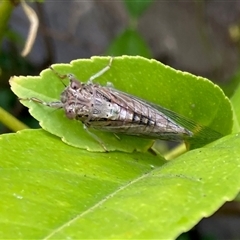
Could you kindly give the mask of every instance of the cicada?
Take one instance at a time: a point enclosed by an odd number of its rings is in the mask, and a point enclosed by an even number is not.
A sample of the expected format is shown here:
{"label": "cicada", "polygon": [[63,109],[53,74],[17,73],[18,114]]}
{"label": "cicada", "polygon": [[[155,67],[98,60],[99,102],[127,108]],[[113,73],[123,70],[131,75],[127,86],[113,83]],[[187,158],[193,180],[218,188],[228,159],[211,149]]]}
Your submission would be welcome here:
{"label": "cicada", "polygon": [[140,98],[116,89],[109,84],[106,86],[102,86],[99,84],[93,82],[93,80],[106,72],[111,66],[113,58],[111,58],[109,64],[103,69],[94,75],[85,83],[79,81],[72,74],[62,75],[58,74],[53,68],[52,70],[61,78],[69,77],[69,85],[66,86],[60,96],[60,100],[55,102],[46,102],[34,97],[26,99],[24,100],[31,100],[52,108],[63,109],[68,119],[75,119],[82,122],[87,128],[93,128],[98,130],[111,132],[117,134],[124,134],[138,136],[146,138],[158,139],[174,141],[179,141],[193,138],[196,133],[202,133],[204,137],[206,134],[206,128],[170,110],[158,105],[151,103]]}

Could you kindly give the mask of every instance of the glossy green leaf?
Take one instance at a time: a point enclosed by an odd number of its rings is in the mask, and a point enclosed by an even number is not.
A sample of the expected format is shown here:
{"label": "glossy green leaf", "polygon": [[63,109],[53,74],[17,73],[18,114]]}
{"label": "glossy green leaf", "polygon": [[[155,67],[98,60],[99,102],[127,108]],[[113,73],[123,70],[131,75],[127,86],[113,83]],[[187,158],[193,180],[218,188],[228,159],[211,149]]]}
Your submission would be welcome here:
{"label": "glossy green leaf", "polygon": [[42,130],[25,130],[15,134],[0,135],[1,196],[0,201],[0,218],[1,224],[0,239],[122,239],[174,239],[183,232],[188,230],[204,217],[211,215],[226,201],[231,200],[235,197],[240,189],[240,135],[230,135],[215,142],[203,148],[191,151],[172,161],[166,163],[158,157],[145,153],[124,153],[120,152],[102,153],[94,153],[72,147],[64,143],[58,138]]}
{"label": "glossy green leaf", "polygon": [[[131,57],[125,56],[114,58],[112,65],[109,71],[94,81],[104,85],[111,81],[115,88],[162,106],[169,109],[198,123],[224,135],[230,134],[232,127],[232,113],[230,103],[220,88],[206,79],[192,75],[188,73],[177,71],[154,60],[150,60],[140,57]],[[36,119],[40,121],[40,125],[46,130],[60,137],[69,144],[93,151],[103,151],[102,147],[84,130],[81,123],[73,120],[69,120],[64,114],[63,110],[54,110],[34,102],[22,101],[22,103],[30,108],[30,112]],[[60,94],[64,87],[59,79],[51,70],[47,69],[42,72],[40,77],[13,77],[10,82],[13,91],[21,98],[32,97],[36,97],[45,101],[55,101],[60,99]],[[91,59],[84,59],[72,61],[71,64],[59,64],[53,65],[54,69],[62,74],[73,73],[80,81],[87,81],[92,75],[105,67],[109,62],[109,57],[95,57]],[[135,149],[142,151],[147,150],[153,141],[141,139],[134,137],[121,135],[119,140],[112,134],[95,131],[94,133],[101,138],[108,150],[118,150],[130,152]],[[198,147],[205,144],[203,142]]]}

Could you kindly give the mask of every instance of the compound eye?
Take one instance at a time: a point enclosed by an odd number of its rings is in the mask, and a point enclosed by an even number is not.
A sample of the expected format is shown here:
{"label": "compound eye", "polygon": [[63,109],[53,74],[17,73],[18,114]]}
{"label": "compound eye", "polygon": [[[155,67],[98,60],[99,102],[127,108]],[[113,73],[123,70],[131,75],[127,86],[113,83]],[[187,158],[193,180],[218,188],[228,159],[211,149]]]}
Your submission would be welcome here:
{"label": "compound eye", "polygon": [[74,110],[70,108],[65,110],[65,115],[66,113],[67,118],[72,119],[74,119],[76,116],[75,111],[72,111]]}
{"label": "compound eye", "polygon": [[71,80],[70,85],[71,88],[75,90],[79,89],[81,87],[81,83],[79,81],[75,80]]}

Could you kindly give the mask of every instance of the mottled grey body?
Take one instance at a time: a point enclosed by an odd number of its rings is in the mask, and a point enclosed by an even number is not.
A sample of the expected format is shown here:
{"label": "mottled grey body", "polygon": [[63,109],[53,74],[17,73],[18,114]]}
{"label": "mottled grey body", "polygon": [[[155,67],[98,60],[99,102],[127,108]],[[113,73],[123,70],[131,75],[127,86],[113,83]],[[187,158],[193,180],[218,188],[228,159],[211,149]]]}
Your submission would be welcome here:
{"label": "mottled grey body", "polygon": [[117,133],[122,133],[130,135],[135,135],[150,138],[170,140],[182,140],[193,135],[191,132],[178,124],[172,119],[155,107],[161,108],[163,110],[170,111],[151,104],[138,98],[107,86],[101,86],[97,84],[89,83],[84,84],[76,80],[70,75],[70,83],[61,94],[61,101],[48,104],[48,106],[62,108],[64,109],[67,117],[71,119],[75,119],[79,120],[88,127],[92,127],[96,129]]}

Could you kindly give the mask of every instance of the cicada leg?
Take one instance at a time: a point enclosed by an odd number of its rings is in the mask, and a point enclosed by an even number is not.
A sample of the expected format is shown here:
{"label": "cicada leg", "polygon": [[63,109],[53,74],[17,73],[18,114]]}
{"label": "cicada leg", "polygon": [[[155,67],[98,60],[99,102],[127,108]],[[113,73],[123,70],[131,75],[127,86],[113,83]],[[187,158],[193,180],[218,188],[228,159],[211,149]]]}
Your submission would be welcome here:
{"label": "cicada leg", "polygon": [[110,57],[110,59],[108,65],[98,72],[91,76],[87,82],[88,84],[92,84],[94,79],[98,78],[99,77],[109,70],[111,67],[113,59],[113,57]]}
{"label": "cicada leg", "polygon": [[54,102],[46,102],[34,97],[30,97],[32,98],[19,98],[19,100],[28,101],[37,102],[35,103],[43,104],[41,105],[47,106],[51,108],[63,108],[63,106],[62,102],[58,101]]}
{"label": "cicada leg", "polygon": [[98,136],[91,132],[85,124],[83,124],[84,128],[91,137],[101,145],[105,152],[108,152],[108,150],[104,144]]}

